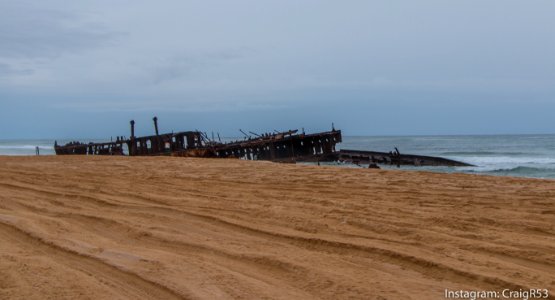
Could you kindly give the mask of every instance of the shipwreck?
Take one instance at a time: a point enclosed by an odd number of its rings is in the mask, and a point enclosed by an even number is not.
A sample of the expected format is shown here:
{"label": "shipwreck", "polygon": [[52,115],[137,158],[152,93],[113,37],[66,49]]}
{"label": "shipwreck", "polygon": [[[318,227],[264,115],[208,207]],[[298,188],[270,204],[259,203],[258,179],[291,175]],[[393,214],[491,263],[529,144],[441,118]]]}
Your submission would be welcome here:
{"label": "shipwreck", "polygon": [[130,137],[117,136],[115,140],[100,143],[72,141],[64,145],[59,145],[55,142],[54,147],[56,155],[117,155],[140,156],[158,156],[162,155],[186,157],[229,158],[236,158],[250,160],[263,160],[288,163],[303,162],[341,162],[358,164],[367,163],[371,166],[383,165],[442,166],[472,166],[466,163],[439,157],[406,154],[402,154],[397,150],[389,152],[362,151],[358,150],[336,149],[336,145],[342,142],[342,135],[341,130],[336,130],[333,126],[331,131],[308,134],[303,131],[295,130],[259,134],[252,132],[250,136],[241,130],[245,137],[241,140],[222,142],[218,133],[218,140],[212,135],[211,139],[206,133],[197,130],[167,133],[158,133],[158,119],[154,116],[154,135],[144,136],[135,136],[135,120],[130,120]]}

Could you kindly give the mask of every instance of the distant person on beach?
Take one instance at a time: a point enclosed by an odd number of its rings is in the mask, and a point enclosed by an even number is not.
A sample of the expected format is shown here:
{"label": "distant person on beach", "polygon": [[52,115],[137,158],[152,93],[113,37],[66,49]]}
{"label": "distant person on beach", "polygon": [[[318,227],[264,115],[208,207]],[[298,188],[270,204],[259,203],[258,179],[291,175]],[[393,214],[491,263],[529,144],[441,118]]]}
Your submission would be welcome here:
{"label": "distant person on beach", "polygon": [[400,168],[401,159],[400,154],[400,153],[397,147],[393,148],[395,149],[394,154],[396,162],[398,168]]}

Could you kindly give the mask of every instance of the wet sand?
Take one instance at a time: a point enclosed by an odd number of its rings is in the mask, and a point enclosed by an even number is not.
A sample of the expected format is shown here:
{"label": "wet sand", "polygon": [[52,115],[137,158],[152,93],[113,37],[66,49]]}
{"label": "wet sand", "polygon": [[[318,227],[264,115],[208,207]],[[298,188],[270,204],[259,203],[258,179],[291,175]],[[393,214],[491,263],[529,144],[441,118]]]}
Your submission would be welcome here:
{"label": "wet sand", "polygon": [[444,290],[490,290],[544,288],[555,294],[555,181],[470,175],[307,166],[215,159],[99,157],[52,157],[0,157],[0,299],[222,299],[231,298],[322,299],[443,299]]}

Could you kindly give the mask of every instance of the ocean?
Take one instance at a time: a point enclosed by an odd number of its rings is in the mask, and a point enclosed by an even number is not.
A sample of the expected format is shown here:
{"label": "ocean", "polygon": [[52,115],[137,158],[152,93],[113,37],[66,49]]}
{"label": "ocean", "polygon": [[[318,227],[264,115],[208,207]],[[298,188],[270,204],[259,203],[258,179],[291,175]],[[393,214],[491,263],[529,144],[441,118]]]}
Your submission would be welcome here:
{"label": "ocean", "polygon": [[[369,150],[389,152],[397,147],[401,153],[438,156],[465,162],[475,165],[475,167],[404,167],[400,169],[415,170],[427,170],[439,172],[457,172],[479,174],[541,178],[555,178],[555,135],[469,135],[462,136],[344,136],[343,143],[337,145],[339,149]],[[54,155],[53,140],[45,139],[37,140],[0,140],[0,155],[35,155],[35,147],[39,147],[40,155]],[[70,140],[58,140],[61,145]],[[76,139],[74,140],[93,141],[97,140]]]}

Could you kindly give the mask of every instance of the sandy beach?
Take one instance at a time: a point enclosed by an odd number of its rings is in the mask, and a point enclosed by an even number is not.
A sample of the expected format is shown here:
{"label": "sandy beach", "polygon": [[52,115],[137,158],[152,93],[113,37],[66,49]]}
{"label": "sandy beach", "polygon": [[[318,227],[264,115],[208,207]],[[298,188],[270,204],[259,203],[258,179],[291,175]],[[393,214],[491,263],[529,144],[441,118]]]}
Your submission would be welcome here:
{"label": "sandy beach", "polygon": [[249,161],[160,157],[46,157],[0,157],[0,299],[261,299],[443,299],[445,290],[509,290],[547,289],[555,295],[555,181],[471,175],[308,166]]}

